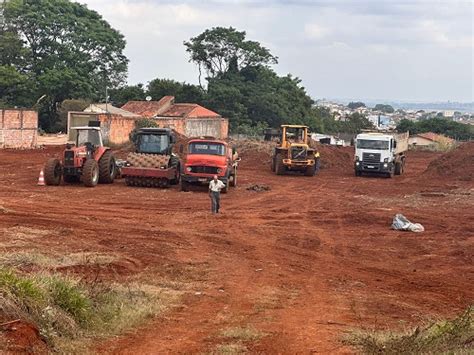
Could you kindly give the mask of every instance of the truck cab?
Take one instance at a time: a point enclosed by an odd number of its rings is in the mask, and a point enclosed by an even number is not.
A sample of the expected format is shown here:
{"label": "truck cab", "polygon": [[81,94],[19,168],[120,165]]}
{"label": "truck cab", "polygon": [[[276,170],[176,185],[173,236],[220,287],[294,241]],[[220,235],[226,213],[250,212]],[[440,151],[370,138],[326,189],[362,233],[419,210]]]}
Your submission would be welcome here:
{"label": "truck cab", "polygon": [[188,143],[186,156],[184,160],[181,178],[181,186],[183,191],[188,191],[190,184],[199,185],[208,184],[215,174],[219,179],[227,186],[222,192],[227,192],[229,186],[236,186],[237,182],[237,167],[239,159],[234,151],[226,142],[212,138],[203,137],[201,138],[191,139]]}
{"label": "truck cab", "polygon": [[407,150],[408,134],[363,133],[356,136],[355,147],[355,158],[354,167],[356,176],[360,176],[363,172],[374,173],[378,173],[386,175],[390,177],[401,174],[405,163],[405,151]]}

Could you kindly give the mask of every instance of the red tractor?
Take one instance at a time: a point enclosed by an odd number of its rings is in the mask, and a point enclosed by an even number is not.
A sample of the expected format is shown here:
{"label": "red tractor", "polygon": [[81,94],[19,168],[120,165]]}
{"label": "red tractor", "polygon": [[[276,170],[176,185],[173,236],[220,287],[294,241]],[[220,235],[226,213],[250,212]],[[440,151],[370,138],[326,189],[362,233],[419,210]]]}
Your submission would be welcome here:
{"label": "red tractor", "polygon": [[77,132],[76,144],[67,144],[62,159],[51,158],[45,163],[44,171],[45,183],[48,185],[59,185],[62,179],[67,183],[79,182],[81,179],[85,186],[89,187],[93,187],[100,183],[112,183],[116,175],[117,168],[114,156],[111,150],[103,145],[100,127],[76,127],[71,128]]}

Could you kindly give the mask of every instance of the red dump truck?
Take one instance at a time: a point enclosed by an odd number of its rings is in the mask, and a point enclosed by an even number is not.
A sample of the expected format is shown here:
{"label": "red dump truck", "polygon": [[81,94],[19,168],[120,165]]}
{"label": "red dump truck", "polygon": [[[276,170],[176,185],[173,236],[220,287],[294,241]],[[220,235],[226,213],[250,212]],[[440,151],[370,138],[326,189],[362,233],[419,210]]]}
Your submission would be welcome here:
{"label": "red dump truck", "polygon": [[[215,174],[226,186],[221,192],[226,193],[230,186],[237,187],[237,177],[238,163],[240,160],[236,151],[225,142],[211,137],[202,137],[189,140],[187,144],[187,150],[185,158],[183,161],[181,175],[181,191],[188,191],[191,185],[207,185]],[[179,149],[184,152],[184,146]]]}

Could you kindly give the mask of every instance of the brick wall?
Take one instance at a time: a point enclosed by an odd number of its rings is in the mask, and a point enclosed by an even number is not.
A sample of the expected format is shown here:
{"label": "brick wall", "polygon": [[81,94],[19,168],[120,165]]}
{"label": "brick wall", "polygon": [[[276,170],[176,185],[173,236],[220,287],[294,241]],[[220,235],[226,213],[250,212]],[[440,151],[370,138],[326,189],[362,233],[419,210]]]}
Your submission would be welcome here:
{"label": "brick wall", "polygon": [[10,109],[12,110],[0,110],[0,147],[7,148],[32,148],[36,147],[37,139],[38,119],[38,115],[36,111]]}
{"label": "brick wall", "polygon": [[106,114],[79,112],[68,112],[68,141],[73,142],[76,140],[76,134],[74,130],[71,130],[72,127],[88,126],[89,121],[99,121],[100,123],[101,131],[103,139],[105,145],[112,144],[122,144],[128,142],[130,133],[135,127],[135,122],[136,118],[123,116],[115,114]]}
{"label": "brick wall", "polygon": [[177,132],[182,135],[185,135],[185,119],[183,118],[157,118],[156,121],[159,127],[162,128],[169,128],[173,129]]}
{"label": "brick wall", "polygon": [[99,120],[101,123],[101,128],[105,136],[109,143],[114,144],[121,144],[125,143],[129,141],[129,135],[135,127],[135,120],[137,119],[121,116],[122,115],[100,114],[99,116]]}
{"label": "brick wall", "polygon": [[228,136],[228,120],[221,118],[171,118],[161,117],[156,119],[156,121],[161,128],[171,128],[179,133],[188,137],[207,136],[213,136],[217,138],[226,139]]}

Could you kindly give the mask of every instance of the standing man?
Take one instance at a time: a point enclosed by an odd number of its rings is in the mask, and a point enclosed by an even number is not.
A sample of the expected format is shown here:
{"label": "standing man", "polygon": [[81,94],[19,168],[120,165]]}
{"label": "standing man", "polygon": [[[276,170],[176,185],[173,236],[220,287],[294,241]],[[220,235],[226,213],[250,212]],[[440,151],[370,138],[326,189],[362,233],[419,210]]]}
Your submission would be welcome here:
{"label": "standing man", "polygon": [[211,210],[213,214],[215,213],[219,213],[220,203],[220,193],[221,189],[225,187],[225,185],[222,181],[218,180],[218,176],[214,174],[213,180],[210,181],[209,186],[209,193],[211,200]]}

